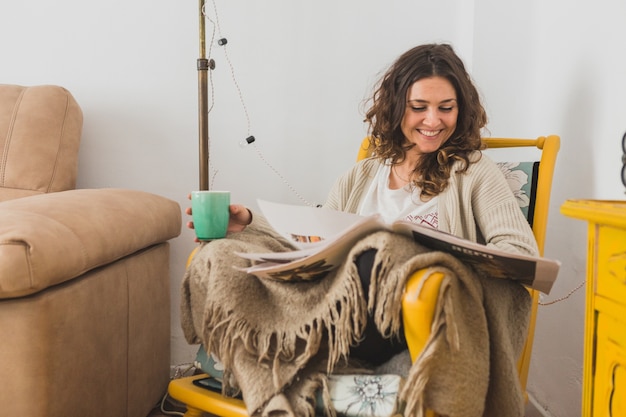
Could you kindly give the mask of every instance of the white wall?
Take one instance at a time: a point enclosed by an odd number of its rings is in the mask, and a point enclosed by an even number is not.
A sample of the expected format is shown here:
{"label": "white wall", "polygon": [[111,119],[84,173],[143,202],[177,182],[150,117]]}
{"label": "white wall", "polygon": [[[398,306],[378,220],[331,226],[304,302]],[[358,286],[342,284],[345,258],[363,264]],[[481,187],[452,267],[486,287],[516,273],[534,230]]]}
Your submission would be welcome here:
{"label": "white wall", "polygon": [[[494,0],[476,0],[473,67],[474,75],[485,96],[491,121],[489,127],[493,136],[508,135],[531,136],[559,134],[563,142],[556,169],[545,256],[562,260],[563,266],[551,295],[542,299],[545,304],[567,295],[585,279],[586,251],[586,223],[560,215],[559,208],[566,199],[624,199],[624,188],[620,181],[620,140],[626,129],[626,102],[621,98],[626,91],[626,56],[622,53],[626,31],[623,20],[626,15],[626,2],[615,0],[571,3],[565,0],[535,0],[517,3]],[[538,320],[528,390],[550,415],[565,417],[580,415],[581,405],[584,316],[584,287],[565,301],[539,307]]]}
{"label": "white wall", "polygon": [[[257,197],[301,203],[290,187],[309,203],[322,203],[334,179],[352,164],[361,139],[365,133],[361,105],[381,71],[399,54],[415,44],[433,41],[457,42],[460,54],[471,60],[472,5],[460,0],[416,4],[412,0],[319,2],[216,0],[222,37],[229,39],[226,48],[250,118],[250,131],[223,48],[213,44],[215,103],[210,114],[212,166],[216,171],[213,187],[232,190],[233,200],[254,206]],[[2,40],[0,82],[29,85],[51,83],[65,86],[75,95],[85,115],[79,170],[79,187],[128,187],[154,192],[178,201],[184,209],[187,205],[186,194],[198,186],[197,115],[198,2],[153,0],[93,2],[61,0],[54,2],[4,2],[0,8],[0,36]],[[192,233],[184,227],[180,237],[172,241],[171,287],[172,293],[172,364],[191,361],[195,349],[185,343],[179,324],[179,286],[186,258],[194,247]],[[257,138],[256,145],[241,149],[238,144],[251,133]],[[445,16],[446,24],[426,17]],[[216,21],[211,1],[208,14]],[[209,37],[213,26],[208,21],[207,30]]]}
{"label": "white wall", "polygon": [[[403,0],[329,1],[318,2],[217,0],[222,36],[228,38],[227,50],[251,121],[248,125],[222,46],[213,45],[215,101],[210,117],[213,167],[217,169],[214,187],[232,190],[234,200],[253,206],[257,197],[300,203],[290,186],[311,203],[322,202],[333,180],[352,163],[357,145],[364,134],[361,105],[378,75],[397,55],[415,44],[433,41],[451,41],[474,74],[488,105],[491,135],[534,136],[553,133],[561,135],[563,142],[555,182],[546,255],[562,260],[563,270],[550,299],[564,295],[585,278],[585,224],[559,215],[559,206],[568,198],[623,198],[619,175],[619,139],[624,131],[626,64],[620,43],[624,38],[624,3],[619,0],[602,0],[573,7],[568,0],[532,0],[522,3],[488,0],[431,2]],[[146,0],[97,2],[61,0],[54,2],[5,2],[0,6],[1,82],[29,85],[47,83],[65,85],[75,96],[86,113],[79,171],[80,188],[113,186],[141,189],[170,197],[186,207],[186,192],[197,187],[197,82],[198,34],[197,1]],[[584,293],[580,290],[566,301],[540,308],[529,390],[555,416],[569,417],[580,413],[583,316]],[[179,324],[179,285],[186,257],[194,246],[191,232],[184,228],[180,237],[172,241],[172,364],[191,361],[194,351],[183,339]],[[256,146],[241,148],[237,144],[251,133],[257,138]]]}

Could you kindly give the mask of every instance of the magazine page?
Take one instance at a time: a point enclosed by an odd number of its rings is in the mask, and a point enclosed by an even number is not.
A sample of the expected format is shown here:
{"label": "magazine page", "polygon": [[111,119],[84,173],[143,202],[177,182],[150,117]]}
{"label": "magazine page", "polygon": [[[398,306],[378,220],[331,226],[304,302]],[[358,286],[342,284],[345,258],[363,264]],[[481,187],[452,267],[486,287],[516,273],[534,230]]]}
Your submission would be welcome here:
{"label": "magazine page", "polygon": [[235,254],[243,258],[248,259],[257,263],[266,262],[277,263],[279,264],[291,262],[305,257],[313,255],[321,250],[324,245],[319,244],[308,248],[282,252],[242,252],[234,251]]}
{"label": "magazine page", "polygon": [[494,278],[502,278],[515,279],[527,286],[548,294],[558,274],[560,262],[545,258],[529,256],[507,252],[499,249],[474,242],[431,228],[407,222],[400,221],[394,223],[392,228],[395,232],[411,235],[416,242],[434,250],[450,253],[465,263],[471,265],[474,269]]}
{"label": "magazine page", "polygon": [[381,222],[378,216],[370,216],[366,217],[358,216],[360,220],[341,233],[324,240],[322,244],[311,248],[287,252],[275,253],[238,253],[238,255],[257,262],[250,267],[241,269],[246,272],[264,278],[285,281],[305,281],[319,279],[342,263],[353,246],[362,238],[376,231],[382,230],[388,227]]}
{"label": "magazine page", "polygon": [[278,203],[261,200],[257,200],[260,210],[274,230],[293,243],[297,247],[303,249],[322,244],[363,221],[363,217],[356,214],[322,208]]}
{"label": "magazine page", "polygon": [[[235,252],[239,256],[265,265],[255,267],[254,272],[258,273],[265,269],[277,267],[269,264],[283,264],[310,256],[322,251],[324,247],[330,244],[343,235],[348,234],[340,240],[344,242],[354,238],[352,229],[359,229],[362,224],[371,220],[359,215],[328,209],[271,202],[263,200],[257,200],[261,212],[273,229],[295,245],[297,250],[285,252],[267,253],[249,253]],[[363,229],[356,233],[363,234]],[[324,251],[321,255],[328,256]],[[314,259],[319,260],[319,256]]]}
{"label": "magazine page", "polygon": [[535,277],[532,285],[527,285],[530,287],[544,293],[544,294],[548,295],[558,275],[560,269],[561,263],[555,260],[551,260],[544,258],[540,258],[540,260],[536,266]]}

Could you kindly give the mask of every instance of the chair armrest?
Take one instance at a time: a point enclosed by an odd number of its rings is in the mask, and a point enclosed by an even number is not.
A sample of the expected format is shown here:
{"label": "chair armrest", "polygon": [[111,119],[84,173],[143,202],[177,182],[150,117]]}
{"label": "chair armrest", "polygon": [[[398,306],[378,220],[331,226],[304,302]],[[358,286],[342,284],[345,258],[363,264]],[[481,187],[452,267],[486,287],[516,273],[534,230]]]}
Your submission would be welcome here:
{"label": "chair armrest", "polygon": [[402,300],[402,312],[404,331],[412,362],[414,362],[422,351],[431,333],[431,327],[439,294],[440,287],[444,277],[444,274],[440,272],[434,272],[428,269],[422,269],[413,273],[406,282],[405,293]]}
{"label": "chair armrest", "polygon": [[152,245],[166,241],[179,235],[181,230],[181,211],[178,203],[157,195],[141,191],[117,189],[90,189],[65,191],[21,198],[0,203],[0,299],[25,296],[74,278],[94,268],[108,264]]}

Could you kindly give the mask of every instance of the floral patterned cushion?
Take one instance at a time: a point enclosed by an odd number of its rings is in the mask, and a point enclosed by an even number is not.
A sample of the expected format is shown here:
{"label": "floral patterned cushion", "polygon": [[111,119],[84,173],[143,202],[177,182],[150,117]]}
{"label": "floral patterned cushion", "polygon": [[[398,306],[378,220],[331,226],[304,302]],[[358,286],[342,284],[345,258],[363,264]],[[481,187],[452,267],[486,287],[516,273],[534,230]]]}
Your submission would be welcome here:
{"label": "floral patterned cushion", "polygon": [[503,173],[518,202],[519,206],[531,225],[533,221],[534,207],[534,203],[536,191],[536,181],[539,163],[537,162],[498,162],[497,164]]}
{"label": "floral patterned cushion", "polygon": [[331,400],[334,407],[338,414],[347,417],[389,417],[396,411],[396,400],[403,380],[400,376],[387,374],[381,375],[360,375],[330,375],[328,382]]}
{"label": "floral patterned cushion", "polygon": [[221,382],[223,379],[223,372],[224,368],[222,363],[219,360],[214,354],[208,354],[202,345],[200,345],[194,362],[194,366],[199,369],[206,373],[213,378]]}

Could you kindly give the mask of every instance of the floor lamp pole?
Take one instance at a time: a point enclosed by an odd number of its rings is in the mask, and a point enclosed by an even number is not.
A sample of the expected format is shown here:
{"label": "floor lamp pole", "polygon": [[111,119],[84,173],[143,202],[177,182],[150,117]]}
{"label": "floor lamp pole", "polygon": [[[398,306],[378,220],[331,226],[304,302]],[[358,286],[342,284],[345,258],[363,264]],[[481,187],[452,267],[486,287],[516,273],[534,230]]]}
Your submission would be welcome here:
{"label": "floor lamp pole", "polygon": [[204,0],[199,0],[199,36],[200,56],[197,61],[198,79],[198,110],[199,132],[199,190],[209,190],[209,155],[208,132],[208,72],[210,68],[210,63],[206,56],[206,37],[204,9]]}

